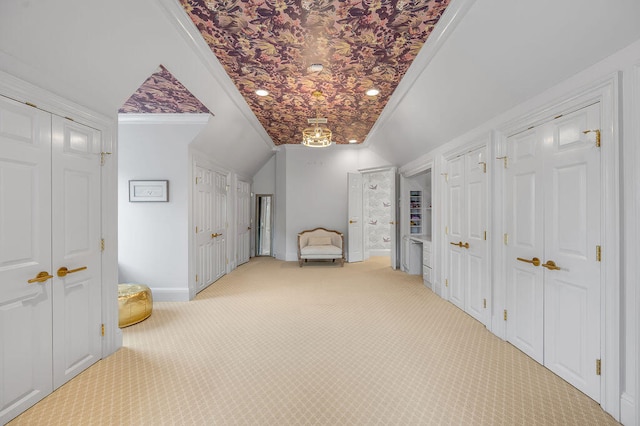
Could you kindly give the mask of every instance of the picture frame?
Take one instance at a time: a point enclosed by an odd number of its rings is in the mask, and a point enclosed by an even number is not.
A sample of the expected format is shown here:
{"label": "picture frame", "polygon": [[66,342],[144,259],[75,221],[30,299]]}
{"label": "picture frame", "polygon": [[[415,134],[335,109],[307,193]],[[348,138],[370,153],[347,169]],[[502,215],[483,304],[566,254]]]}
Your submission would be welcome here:
{"label": "picture frame", "polygon": [[169,202],[168,191],[168,180],[129,180],[129,202]]}

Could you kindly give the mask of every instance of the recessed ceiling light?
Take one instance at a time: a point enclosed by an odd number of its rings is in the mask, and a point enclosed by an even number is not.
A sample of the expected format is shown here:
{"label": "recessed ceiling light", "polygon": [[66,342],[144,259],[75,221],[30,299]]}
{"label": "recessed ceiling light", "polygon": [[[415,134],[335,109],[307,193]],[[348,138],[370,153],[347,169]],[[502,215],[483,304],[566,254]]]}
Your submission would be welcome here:
{"label": "recessed ceiling light", "polygon": [[267,90],[263,89],[259,89],[254,92],[259,96],[264,96],[262,97],[269,95],[269,92]]}
{"label": "recessed ceiling light", "polygon": [[321,72],[323,69],[323,65],[320,63],[313,63],[315,64],[311,64],[308,69],[312,72]]}
{"label": "recessed ceiling light", "polygon": [[357,143],[357,140],[355,139],[351,139],[348,141],[350,144],[354,144]]}
{"label": "recessed ceiling light", "polygon": [[366,91],[366,95],[371,96],[375,96],[379,94],[381,92],[377,89],[375,88],[371,88]]}

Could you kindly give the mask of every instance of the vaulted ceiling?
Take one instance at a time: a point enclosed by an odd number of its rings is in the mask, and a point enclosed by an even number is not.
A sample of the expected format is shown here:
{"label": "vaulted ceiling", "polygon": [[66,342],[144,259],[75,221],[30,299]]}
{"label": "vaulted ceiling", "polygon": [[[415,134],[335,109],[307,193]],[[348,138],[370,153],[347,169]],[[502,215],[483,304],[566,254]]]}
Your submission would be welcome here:
{"label": "vaulted ceiling", "polygon": [[[327,119],[329,128],[334,132],[334,143],[363,142],[395,89],[447,7],[450,0],[180,0],[183,7],[262,125],[276,145],[300,143],[302,130],[307,126],[307,119],[319,116]],[[368,96],[364,93],[372,87],[380,91],[378,96]],[[261,97],[256,94],[257,89],[267,90],[269,95]],[[311,96],[318,90],[322,96]]]}

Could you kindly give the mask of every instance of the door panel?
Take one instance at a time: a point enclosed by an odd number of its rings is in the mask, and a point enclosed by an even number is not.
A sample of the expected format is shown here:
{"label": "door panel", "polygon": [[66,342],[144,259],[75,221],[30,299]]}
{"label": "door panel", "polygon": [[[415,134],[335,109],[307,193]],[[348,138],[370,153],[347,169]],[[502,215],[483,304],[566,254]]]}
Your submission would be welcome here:
{"label": "door panel", "polygon": [[466,280],[466,293],[465,297],[466,303],[465,311],[478,320],[484,323],[485,319],[483,303],[484,296],[483,287],[485,280],[485,257],[478,256],[471,252],[466,253],[466,262],[465,271],[467,275]]}
{"label": "door panel", "polygon": [[596,246],[600,244],[601,224],[600,207],[600,151],[595,144],[583,131],[600,128],[599,105],[596,104],[565,116],[549,125],[547,140],[553,138],[554,143],[549,145],[549,154],[546,158],[545,189],[545,250],[544,261],[554,261],[560,270],[545,270],[545,306],[550,306],[545,311],[545,365],[595,400],[600,401],[600,376],[596,375],[595,363],[600,357],[600,263],[596,258]]}
{"label": "door panel", "polygon": [[227,260],[227,196],[227,175],[215,172],[215,200],[213,222],[214,235],[219,234],[214,239],[214,281],[226,274]]}
{"label": "door panel", "polygon": [[54,389],[60,386],[101,358],[101,257],[100,240],[101,236],[100,203],[100,135],[98,131],[53,115],[52,119],[53,139],[52,163],[53,167],[52,181],[54,192],[52,204],[53,240],[53,269],[66,268],[71,272],[64,277],[57,273],[53,281]]}
{"label": "door panel", "polygon": [[213,211],[214,191],[213,172],[203,167],[196,165],[195,172],[196,176],[195,193],[195,216],[194,218],[196,235],[195,236],[197,249],[196,250],[196,292],[201,291],[215,280],[214,268],[213,264],[214,240],[211,236],[214,234],[213,225]]}
{"label": "door panel", "polygon": [[51,318],[52,312],[51,279],[41,282],[27,283],[43,270],[51,275],[51,116],[37,109],[0,97],[0,281],[2,288],[0,295],[0,384],[0,423],[5,423],[40,400],[52,391],[52,337]]}
{"label": "door panel", "polygon": [[542,154],[538,141],[542,135],[535,129],[531,129],[507,139],[507,153],[509,164],[505,174],[505,220],[508,242],[506,247],[507,309],[508,313],[507,328],[507,340],[540,363],[544,363],[544,329],[542,320],[544,313],[544,289],[542,268],[517,259],[532,261],[534,259],[542,260],[544,252],[543,229],[543,197],[541,180],[542,168]]}

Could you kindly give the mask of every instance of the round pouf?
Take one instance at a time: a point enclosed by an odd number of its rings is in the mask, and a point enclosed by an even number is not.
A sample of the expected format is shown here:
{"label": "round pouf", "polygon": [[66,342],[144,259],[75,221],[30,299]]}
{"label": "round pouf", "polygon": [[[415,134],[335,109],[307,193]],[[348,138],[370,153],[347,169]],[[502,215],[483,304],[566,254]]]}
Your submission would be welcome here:
{"label": "round pouf", "polygon": [[135,324],[144,320],[151,315],[153,302],[151,290],[148,286],[137,284],[118,284],[118,291],[119,317],[119,327],[122,328]]}

